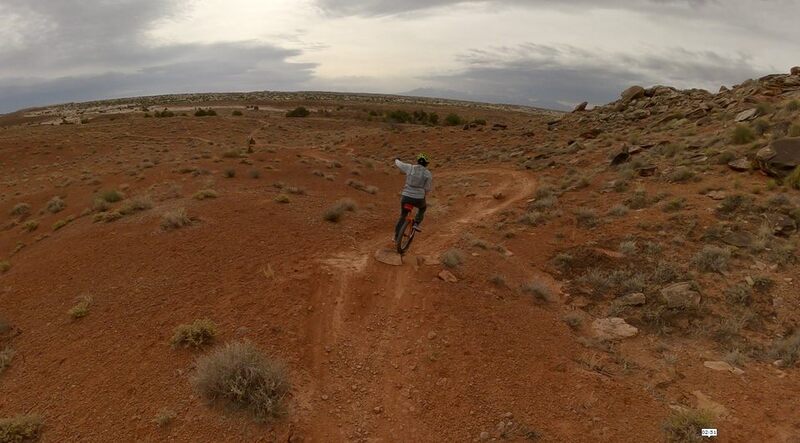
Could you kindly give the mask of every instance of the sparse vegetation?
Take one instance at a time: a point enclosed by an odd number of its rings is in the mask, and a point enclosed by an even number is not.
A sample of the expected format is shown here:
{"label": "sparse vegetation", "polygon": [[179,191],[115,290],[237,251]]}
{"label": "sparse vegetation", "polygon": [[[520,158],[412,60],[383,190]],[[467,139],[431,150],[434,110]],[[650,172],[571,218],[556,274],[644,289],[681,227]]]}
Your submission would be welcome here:
{"label": "sparse vegetation", "polygon": [[165,428],[171,424],[177,416],[175,412],[169,409],[165,408],[161,409],[153,420],[156,425],[161,428]]}
{"label": "sparse vegetation", "polygon": [[200,348],[207,344],[212,343],[217,334],[217,330],[216,326],[212,321],[205,319],[198,319],[190,324],[183,324],[176,327],[170,342],[173,347],[177,347],[181,346],[185,347]]}
{"label": "sparse vegetation", "polygon": [[173,210],[167,212],[162,215],[161,226],[162,230],[173,230],[192,225],[193,221],[188,215],[185,209],[181,208]]}
{"label": "sparse vegetation", "polygon": [[263,421],[281,415],[284,410],[284,399],[289,391],[289,384],[284,365],[278,361],[264,356],[250,342],[232,342],[200,358],[196,361],[196,372],[191,381],[194,388],[201,396],[211,401],[222,400],[237,407],[251,411],[257,420]]}
{"label": "sparse vegetation", "polygon": [[12,208],[11,212],[10,212],[12,216],[25,216],[29,214],[31,209],[30,205],[26,203],[18,203]]}
{"label": "sparse vegetation", "polygon": [[119,212],[122,215],[128,215],[147,210],[153,208],[153,202],[151,198],[146,195],[141,195],[127,200]]}
{"label": "sparse vegetation", "polygon": [[13,348],[9,346],[5,346],[0,352],[0,375],[9,367],[15,355],[15,352]]}
{"label": "sparse vegetation", "polygon": [[224,176],[227,178],[231,178],[235,177],[236,173],[235,169],[231,168],[229,168],[224,171]]}
{"label": "sparse vegetation", "polygon": [[3,261],[0,261],[0,274],[4,273],[11,269],[11,265],[9,261],[5,260],[1,260]]}
{"label": "sparse vegetation", "polygon": [[464,255],[461,251],[457,249],[451,248],[443,253],[441,257],[441,261],[445,266],[450,268],[454,268],[464,263]]}
{"label": "sparse vegetation", "polygon": [[444,120],[444,124],[447,126],[456,126],[464,124],[464,119],[457,114],[453,113],[451,113],[446,116]]}
{"label": "sparse vegetation", "polygon": [[57,213],[63,210],[66,206],[65,202],[57,195],[47,202],[46,209],[51,213]]}
{"label": "sparse vegetation", "polygon": [[554,300],[554,296],[553,292],[551,288],[545,284],[539,281],[532,281],[523,285],[521,289],[523,293],[533,296],[536,301],[543,302],[549,302]]}
{"label": "sparse vegetation", "polygon": [[349,211],[352,212],[356,210],[356,205],[354,201],[350,199],[343,199],[338,201],[332,206],[324,212],[323,218],[327,221],[335,223],[340,221],[345,212]]}
{"label": "sparse vegetation", "polygon": [[27,232],[31,232],[37,229],[39,225],[38,221],[33,220],[29,220],[23,224],[23,229]]}
{"label": "sparse vegetation", "polygon": [[302,118],[307,117],[310,115],[310,111],[304,107],[302,105],[291,110],[286,113],[286,117],[295,118]]}
{"label": "sparse vegetation", "polygon": [[285,204],[290,203],[290,198],[285,194],[278,194],[274,199],[275,202]]}
{"label": "sparse vegetation", "polygon": [[713,417],[711,413],[705,410],[689,409],[684,409],[680,411],[673,411],[664,424],[663,427],[668,442],[682,443],[685,442],[701,442],[705,440],[701,435],[701,429],[713,428]]}
{"label": "sparse vegetation", "polygon": [[199,108],[195,111],[194,116],[197,117],[216,116],[217,112],[214,110],[210,108],[206,109],[202,108]]}
{"label": "sparse vegetation", "polygon": [[72,319],[77,319],[85,317],[89,312],[89,308],[93,301],[92,297],[87,295],[79,297],[77,303],[73,307],[68,310],[68,313]]}
{"label": "sparse vegetation", "polygon": [[575,311],[571,311],[563,316],[562,319],[570,328],[575,329],[580,328],[583,323],[584,318],[581,314]]}
{"label": "sparse vegetation", "polygon": [[42,419],[39,415],[33,414],[26,414],[22,415],[18,415],[8,418],[4,418],[0,419],[0,442],[6,443],[22,443],[35,440],[39,437],[43,423]]}
{"label": "sparse vegetation", "polygon": [[694,256],[691,263],[703,272],[722,272],[727,270],[731,254],[730,250],[712,245],[705,245],[703,249]]}
{"label": "sparse vegetation", "polygon": [[232,116],[241,116],[243,115],[242,111],[238,110],[234,110],[233,112],[232,110]]}
{"label": "sparse vegetation", "polygon": [[740,124],[735,127],[733,132],[731,136],[731,141],[735,144],[740,145],[749,143],[755,140],[756,136],[753,130],[749,127],[742,124]]}
{"label": "sparse vegetation", "polygon": [[218,197],[218,194],[215,190],[211,189],[204,189],[197,191],[193,196],[194,199],[199,200],[203,200],[207,199],[216,198]]}
{"label": "sparse vegetation", "polygon": [[595,211],[591,208],[581,207],[575,211],[576,222],[579,227],[590,228],[596,227],[598,224],[598,218]]}
{"label": "sparse vegetation", "polygon": [[773,345],[769,355],[773,358],[780,359],[783,367],[793,367],[800,359],[800,331],[796,331],[791,335],[785,338],[777,340]]}

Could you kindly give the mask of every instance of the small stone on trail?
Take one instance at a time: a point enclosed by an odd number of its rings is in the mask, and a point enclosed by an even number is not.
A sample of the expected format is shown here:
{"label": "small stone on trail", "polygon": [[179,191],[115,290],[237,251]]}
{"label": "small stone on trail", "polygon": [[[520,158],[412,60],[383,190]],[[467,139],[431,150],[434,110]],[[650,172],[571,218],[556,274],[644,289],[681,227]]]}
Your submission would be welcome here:
{"label": "small stone on trail", "polygon": [[744,371],[740,369],[735,367],[724,361],[705,361],[704,364],[705,367],[716,371],[727,371],[735,374],[740,375],[744,373]]}
{"label": "small stone on trail", "polygon": [[716,191],[710,191],[705,195],[713,200],[721,200],[726,199],[727,195],[724,191],[718,190],[714,190]]}
{"label": "small stone on trail", "polygon": [[446,270],[442,270],[438,275],[438,277],[442,280],[446,282],[454,283],[458,281],[457,277],[451,273],[452,272]]}

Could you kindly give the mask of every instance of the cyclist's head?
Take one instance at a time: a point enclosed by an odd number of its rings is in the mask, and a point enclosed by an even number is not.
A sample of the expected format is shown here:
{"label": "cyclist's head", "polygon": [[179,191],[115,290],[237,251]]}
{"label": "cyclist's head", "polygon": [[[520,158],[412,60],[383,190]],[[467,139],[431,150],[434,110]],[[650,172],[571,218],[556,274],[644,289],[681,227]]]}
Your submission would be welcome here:
{"label": "cyclist's head", "polygon": [[423,166],[427,166],[429,162],[429,158],[427,154],[425,153],[419,153],[416,158],[417,158],[417,163]]}

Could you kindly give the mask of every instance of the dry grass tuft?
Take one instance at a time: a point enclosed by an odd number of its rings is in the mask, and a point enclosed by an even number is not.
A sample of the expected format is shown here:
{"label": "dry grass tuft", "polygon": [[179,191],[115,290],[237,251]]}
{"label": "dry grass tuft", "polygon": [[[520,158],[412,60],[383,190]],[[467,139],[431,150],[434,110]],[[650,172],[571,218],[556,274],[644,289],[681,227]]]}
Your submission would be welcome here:
{"label": "dry grass tuft", "polygon": [[33,414],[23,414],[12,417],[0,419],[0,442],[19,443],[35,440],[39,437],[43,423],[42,419],[39,415]]}
{"label": "dry grass tuft", "polygon": [[13,348],[9,346],[5,346],[0,353],[0,375],[5,371],[5,369],[9,367],[15,355],[15,352]]}
{"label": "dry grass tuft", "polygon": [[781,360],[784,367],[793,367],[800,359],[800,331],[798,331],[786,338],[776,341],[773,346],[770,352],[771,357]]}
{"label": "dry grass tuft", "polygon": [[278,203],[284,203],[282,204],[290,203],[290,198],[285,194],[280,194],[274,198],[274,201]]}
{"label": "dry grass tuft", "polygon": [[30,212],[31,208],[29,204],[25,203],[17,203],[12,209],[10,213],[11,215],[16,216],[21,216],[28,215]]}
{"label": "dry grass tuft", "polygon": [[199,348],[213,341],[217,334],[217,329],[215,324],[211,321],[207,319],[198,319],[190,324],[183,324],[176,327],[170,342],[173,347],[180,347],[178,346]]}
{"label": "dry grass tuft", "polygon": [[212,198],[217,198],[218,194],[215,190],[211,189],[204,189],[196,192],[193,196],[194,199],[198,200],[202,200]]}
{"label": "dry grass tuft", "polygon": [[450,268],[454,268],[464,263],[464,255],[459,249],[451,248],[443,253],[441,257],[441,261],[445,266]]}
{"label": "dry grass tuft", "polygon": [[335,223],[341,220],[342,217],[346,211],[354,212],[356,209],[356,204],[353,200],[349,199],[342,199],[337,202],[332,206],[324,212],[323,218],[327,221]]}
{"label": "dry grass tuft", "polygon": [[171,424],[177,416],[175,412],[169,409],[165,408],[161,409],[153,420],[159,428],[164,428]]}
{"label": "dry grass tuft", "polygon": [[185,209],[181,208],[167,212],[162,215],[161,228],[164,230],[173,230],[192,225],[193,221],[187,214]]}
{"label": "dry grass tuft", "polygon": [[707,245],[693,257],[692,263],[703,272],[722,272],[727,270],[731,254],[730,250],[712,245]]}
{"label": "dry grass tuft", "polygon": [[543,302],[549,302],[555,299],[553,292],[550,287],[539,281],[533,281],[523,285],[521,289],[523,293],[528,294],[533,296],[536,301]]}
{"label": "dry grass tuft", "polygon": [[91,296],[80,296],[77,302],[73,307],[68,310],[68,314],[69,314],[71,318],[76,319],[82,318],[89,314],[89,308],[92,304],[93,300]]}
{"label": "dry grass tuft", "polygon": [[12,266],[10,262],[6,260],[2,260],[1,262],[0,260],[0,274],[4,273],[11,269],[11,265]]}
{"label": "dry grass tuft", "polygon": [[704,410],[687,409],[682,411],[674,411],[663,425],[663,429],[666,435],[667,442],[702,442],[704,438],[700,436],[701,429],[710,428],[714,427],[712,422],[713,418],[711,413]]}
{"label": "dry grass tuft", "polygon": [[197,359],[196,365],[197,370],[191,381],[194,388],[199,394],[210,401],[223,400],[234,406],[251,411],[257,420],[264,420],[281,415],[284,410],[283,401],[289,391],[289,384],[284,365],[280,362],[262,355],[256,347],[248,342],[234,342]]}
{"label": "dry grass tuft", "polygon": [[46,208],[50,213],[56,213],[62,211],[66,206],[65,202],[59,197],[55,196],[47,203]]}

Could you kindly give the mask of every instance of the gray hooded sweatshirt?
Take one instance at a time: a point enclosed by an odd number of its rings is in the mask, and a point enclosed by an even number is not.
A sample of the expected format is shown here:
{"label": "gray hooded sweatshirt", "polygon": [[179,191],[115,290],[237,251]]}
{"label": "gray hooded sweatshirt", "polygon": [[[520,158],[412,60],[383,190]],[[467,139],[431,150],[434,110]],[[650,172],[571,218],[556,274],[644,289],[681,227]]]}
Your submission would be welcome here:
{"label": "gray hooded sweatshirt", "polygon": [[425,167],[418,164],[414,165],[403,162],[399,160],[395,160],[396,166],[406,174],[406,181],[401,195],[412,198],[421,199],[425,198],[426,192],[430,192],[432,188],[432,173]]}

